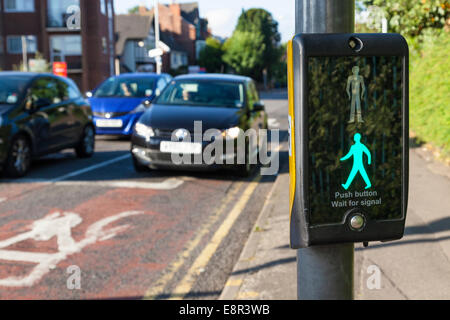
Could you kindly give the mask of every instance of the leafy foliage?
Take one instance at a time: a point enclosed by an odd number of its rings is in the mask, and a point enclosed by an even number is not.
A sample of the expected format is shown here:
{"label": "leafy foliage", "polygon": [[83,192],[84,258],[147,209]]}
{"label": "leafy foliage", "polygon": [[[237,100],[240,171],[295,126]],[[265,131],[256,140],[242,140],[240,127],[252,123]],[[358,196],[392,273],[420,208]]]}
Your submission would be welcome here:
{"label": "leafy foliage", "polygon": [[211,37],[206,40],[206,45],[199,54],[198,62],[200,66],[206,68],[207,72],[212,73],[219,73],[224,72],[225,64],[223,61],[224,49],[222,43],[218,40],[212,37]]}
{"label": "leafy foliage", "polygon": [[266,68],[270,79],[273,74],[275,66],[281,57],[279,48],[279,44],[281,37],[278,31],[278,24],[269,12],[263,9],[251,9],[247,11],[243,11],[239,18],[238,23],[232,37],[228,40],[225,46],[226,52],[223,59],[237,72],[254,78],[258,80],[262,79],[263,70]]}
{"label": "leafy foliage", "polygon": [[389,22],[389,31],[394,32],[401,33],[405,35],[414,36],[420,35],[425,29],[432,28],[440,29],[449,24],[450,18],[450,0],[385,0],[362,0],[362,3],[366,6],[378,6],[384,11],[385,15]]}
{"label": "leafy foliage", "polygon": [[450,157],[450,108],[449,104],[450,98],[450,61],[448,58],[448,52],[450,44],[450,35],[444,32],[439,36],[425,38],[421,48],[413,52],[411,56],[411,82],[410,105],[411,129],[423,140],[429,142],[442,149],[445,156]]}
{"label": "leafy foliage", "polygon": [[264,57],[264,53],[265,47],[263,35],[258,33],[254,34],[250,32],[235,31],[232,37],[226,42],[225,47],[226,51],[224,57],[224,61],[234,69],[239,74],[253,77],[261,80],[262,70],[265,64]]}

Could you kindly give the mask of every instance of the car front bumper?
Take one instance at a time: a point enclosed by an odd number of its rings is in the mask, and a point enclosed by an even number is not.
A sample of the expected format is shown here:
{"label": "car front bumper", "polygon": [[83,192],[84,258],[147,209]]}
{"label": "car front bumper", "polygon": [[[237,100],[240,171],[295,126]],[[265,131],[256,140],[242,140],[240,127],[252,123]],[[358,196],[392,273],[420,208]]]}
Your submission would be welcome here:
{"label": "car front bumper", "polygon": [[[161,152],[160,149],[162,141],[171,141],[167,139],[163,139],[153,138],[148,141],[143,138],[136,135],[132,136],[131,152],[132,156],[142,165],[152,168],[160,167],[199,170],[209,170],[207,169],[215,170],[225,168],[235,168],[237,161],[237,153],[235,149],[231,152],[225,153],[221,155],[215,155],[215,161],[211,164],[206,163],[203,158],[199,158],[199,155],[190,155],[187,162],[179,164],[173,161],[171,153]],[[203,142],[202,154],[204,153],[205,149],[210,143],[206,142]]]}
{"label": "car front bumper", "polygon": [[[138,113],[136,114],[130,114],[120,117],[108,119],[102,117],[94,116],[94,122],[96,129],[96,135],[115,135],[130,136],[133,132],[134,127],[142,115],[144,113]],[[100,120],[118,120],[122,121],[122,126],[118,127],[107,127],[98,125],[97,122]]]}

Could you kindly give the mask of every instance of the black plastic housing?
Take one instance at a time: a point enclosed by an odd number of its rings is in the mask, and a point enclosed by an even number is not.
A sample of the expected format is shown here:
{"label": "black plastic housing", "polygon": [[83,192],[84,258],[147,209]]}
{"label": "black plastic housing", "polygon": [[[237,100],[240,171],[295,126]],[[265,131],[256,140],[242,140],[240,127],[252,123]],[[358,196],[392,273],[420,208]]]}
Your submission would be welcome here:
{"label": "black plastic housing", "polygon": [[[291,218],[291,248],[296,249],[318,245],[397,240],[403,238],[408,203],[409,171],[409,52],[406,40],[400,34],[299,34],[292,39],[293,77],[294,88],[293,92],[294,106],[294,127],[296,158],[295,164],[296,172],[295,194]],[[344,57],[347,56],[369,57],[378,56],[398,56],[403,57],[403,76],[402,125],[403,136],[402,157],[402,206],[401,219],[391,220],[374,220],[366,216],[366,225],[362,231],[353,231],[349,225],[349,219],[357,210],[349,210],[349,214],[339,224],[321,225],[311,225],[310,208],[308,193],[309,189],[309,163],[308,96],[308,63],[309,57]],[[363,43],[359,51],[351,49],[348,41],[353,37],[358,39]]]}

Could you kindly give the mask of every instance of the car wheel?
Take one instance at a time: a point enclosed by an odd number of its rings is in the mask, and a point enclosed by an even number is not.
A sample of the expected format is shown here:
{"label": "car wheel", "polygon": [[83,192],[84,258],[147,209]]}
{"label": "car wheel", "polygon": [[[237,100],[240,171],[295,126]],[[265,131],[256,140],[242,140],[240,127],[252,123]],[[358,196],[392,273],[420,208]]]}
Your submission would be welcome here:
{"label": "car wheel", "polygon": [[148,172],[150,171],[150,168],[144,165],[142,165],[133,155],[132,160],[133,160],[133,164],[135,171],[139,173]]}
{"label": "car wheel", "polygon": [[88,126],[84,129],[82,138],[79,144],[75,149],[76,153],[79,158],[87,158],[92,157],[95,151],[95,134],[94,130],[92,126]]}
{"label": "car wheel", "polygon": [[5,168],[5,172],[8,177],[19,178],[25,176],[28,172],[30,168],[31,164],[31,147],[29,141],[25,136],[19,136],[13,139],[10,150],[8,155],[7,162]]}

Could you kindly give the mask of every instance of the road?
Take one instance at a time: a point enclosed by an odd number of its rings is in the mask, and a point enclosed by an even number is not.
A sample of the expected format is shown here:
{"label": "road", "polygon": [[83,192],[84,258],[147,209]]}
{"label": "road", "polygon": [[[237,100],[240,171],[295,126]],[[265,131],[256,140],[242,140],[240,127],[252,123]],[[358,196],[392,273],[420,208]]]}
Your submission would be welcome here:
{"label": "road", "polygon": [[[203,173],[168,171],[154,171],[140,174],[134,171],[129,153],[130,144],[127,140],[110,137],[97,138],[96,155],[90,159],[77,159],[71,150],[37,160],[28,177],[16,180],[0,179],[0,299],[214,299],[218,298],[275,180],[275,176],[261,176],[258,169],[252,177],[243,179],[225,171]],[[287,104],[285,92],[264,95],[272,129],[282,129],[280,135],[283,140],[287,139]],[[282,164],[287,161],[287,154],[280,153]]]}

